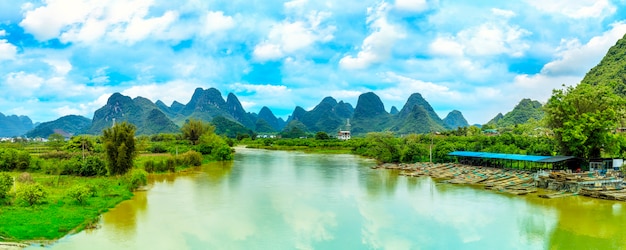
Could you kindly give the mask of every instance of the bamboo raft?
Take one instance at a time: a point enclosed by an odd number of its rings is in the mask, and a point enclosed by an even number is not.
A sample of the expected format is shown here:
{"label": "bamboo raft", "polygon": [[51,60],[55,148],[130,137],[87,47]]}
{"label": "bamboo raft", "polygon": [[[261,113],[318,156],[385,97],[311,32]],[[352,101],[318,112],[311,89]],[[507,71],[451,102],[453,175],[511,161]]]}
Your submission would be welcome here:
{"label": "bamboo raft", "polygon": [[518,195],[524,195],[530,193],[536,192],[537,190],[533,183],[533,180],[529,173],[521,171],[507,170],[492,168],[476,167],[457,164],[440,164],[418,163],[416,164],[401,165],[387,164],[382,165],[376,168],[395,169],[401,169],[400,175],[411,177],[425,176],[429,176],[442,182],[453,184],[459,184],[478,185],[483,186],[487,189]]}
{"label": "bamboo raft", "polygon": [[555,192],[557,193],[546,194],[542,194],[538,195],[539,197],[548,199],[559,198],[572,196],[577,194],[566,192]]}
{"label": "bamboo raft", "polygon": [[539,197],[550,199],[572,196],[577,194],[589,197],[612,200],[626,201],[626,189],[622,189],[622,180],[613,175],[599,176],[594,172],[576,173],[558,171],[540,174],[516,170],[508,170],[495,168],[479,167],[448,163],[446,164],[417,163],[415,164],[384,164],[373,168],[400,170],[400,174],[409,177],[429,176],[442,183],[473,185],[482,186],[486,189],[517,195],[524,195],[537,192],[538,188],[544,188],[559,191],[551,194],[540,194]]}

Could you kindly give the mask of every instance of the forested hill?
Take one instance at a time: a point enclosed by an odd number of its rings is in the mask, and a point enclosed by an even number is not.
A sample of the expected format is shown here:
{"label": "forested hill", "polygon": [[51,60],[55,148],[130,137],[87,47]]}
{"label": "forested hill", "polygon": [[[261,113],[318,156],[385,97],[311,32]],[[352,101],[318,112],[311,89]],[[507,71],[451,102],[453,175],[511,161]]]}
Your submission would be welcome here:
{"label": "forested hill", "polygon": [[522,99],[514,108],[513,110],[503,115],[500,113],[490,121],[486,124],[497,126],[495,127],[507,127],[525,123],[532,119],[536,120],[540,120],[543,118],[544,114],[541,103],[535,100],[527,99]]}
{"label": "forested hill", "polygon": [[52,134],[57,133],[62,135],[68,137],[85,133],[89,129],[91,125],[91,119],[82,116],[72,115],[68,115],[53,121],[41,123],[27,133],[26,134],[27,138],[32,138],[36,137],[47,138]]}
{"label": "forested hill", "polygon": [[617,94],[624,96],[626,96],[626,34],[622,39],[618,40],[615,45],[610,48],[599,64],[592,68],[585,76],[581,82],[582,83],[593,85],[603,84],[607,84],[614,89]]}

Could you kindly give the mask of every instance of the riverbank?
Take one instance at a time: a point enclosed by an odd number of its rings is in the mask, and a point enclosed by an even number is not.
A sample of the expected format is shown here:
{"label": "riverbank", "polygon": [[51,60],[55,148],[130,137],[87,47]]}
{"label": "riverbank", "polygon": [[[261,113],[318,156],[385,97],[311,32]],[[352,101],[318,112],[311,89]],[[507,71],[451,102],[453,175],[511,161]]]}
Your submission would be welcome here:
{"label": "riverbank", "polygon": [[575,195],[581,195],[593,198],[612,200],[626,201],[626,190],[622,186],[622,179],[612,175],[600,176],[591,172],[583,173],[550,172],[542,171],[534,173],[528,171],[474,166],[450,163],[440,164],[426,163],[404,164],[394,164],[386,163],[373,168],[398,170],[400,175],[412,177],[427,176],[437,179],[445,183],[474,185],[483,186],[487,189],[518,195],[524,195],[536,192],[540,189],[553,192],[540,194],[539,197],[548,199],[565,197]]}
{"label": "riverbank", "polygon": [[0,242],[0,250],[17,250],[28,247],[28,245],[20,243],[12,242]]}
{"label": "riverbank", "polygon": [[531,172],[526,171],[516,170],[509,170],[496,168],[478,167],[464,165],[451,163],[441,164],[424,163],[406,164],[387,164],[380,165],[374,168],[393,169],[400,170],[400,175],[412,177],[423,176],[429,176],[436,179],[439,179],[446,183],[476,185],[483,186],[487,189],[518,195],[522,195],[537,192]]}

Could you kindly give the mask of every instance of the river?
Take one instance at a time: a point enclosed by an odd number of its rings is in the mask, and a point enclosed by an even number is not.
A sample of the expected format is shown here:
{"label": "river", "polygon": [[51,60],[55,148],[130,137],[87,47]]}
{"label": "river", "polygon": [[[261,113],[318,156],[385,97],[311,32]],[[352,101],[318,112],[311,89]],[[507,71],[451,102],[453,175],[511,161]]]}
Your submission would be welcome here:
{"label": "river", "polygon": [[137,192],[132,199],[124,202],[102,215],[98,228],[86,230],[63,238],[46,249],[620,249],[626,247],[626,203],[593,199],[577,196],[555,199],[542,199],[533,194],[526,196],[515,196],[475,187],[438,183],[427,177],[404,177],[391,170],[372,169],[373,161],[350,155],[334,155],[248,149],[238,148],[234,161],[208,164],[196,170],[180,174],[158,175],[150,178],[148,191]]}

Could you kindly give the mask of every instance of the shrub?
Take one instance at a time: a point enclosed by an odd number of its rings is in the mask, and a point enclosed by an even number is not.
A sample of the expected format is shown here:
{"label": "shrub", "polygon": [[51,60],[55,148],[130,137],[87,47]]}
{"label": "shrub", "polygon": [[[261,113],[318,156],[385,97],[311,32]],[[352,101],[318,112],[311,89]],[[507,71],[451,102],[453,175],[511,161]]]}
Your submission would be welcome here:
{"label": "shrub", "polygon": [[47,197],[48,193],[41,184],[37,183],[32,183],[28,184],[17,185],[15,194],[18,201],[26,202],[31,206],[35,204],[39,204],[43,202]]}
{"label": "shrub", "polygon": [[227,145],[223,144],[224,145],[220,145],[218,148],[214,149],[213,155],[216,160],[232,160],[234,156],[234,154],[233,150],[229,147]]}
{"label": "shrub", "polygon": [[189,151],[185,153],[180,155],[179,157],[182,165],[193,166],[201,166],[203,158],[201,153],[194,151]]}
{"label": "shrub", "polygon": [[66,195],[71,198],[75,200],[80,204],[84,204],[89,197],[93,197],[94,195],[93,189],[89,187],[84,185],[76,185],[67,190],[67,191]]}
{"label": "shrub", "polygon": [[13,186],[13,184],[14,182],[12,177],[6,173],[0,173],[0,198],[4,198],[11,189]]}
{"label": "shrub", "polygon": [[163,153],[167,152],[167,149],[163,144],[159,143],[155,143],[148,147],[147,150],[148,151],[152,153]]}
{"label": "shrub", "polygon": [[176,166],[175,159],[171,157],[167,159],[166,160],[166,169],[170,171],[171,172],[175,172],[176,170]]}
{"label": "shrub", "polygon": [[134,190],[141,186],[146,185],[147,183],[147,172],[141,169],[134,169],[128,174],[127,175],[127,184],[130,190]]}
{"label": "shrub", "polygon": [[96,156],[88,156],[82,163],[80,168],[78,172],[78,175],[83,176],[95,176],[97,175],[102,176],[107,174],[107,171],[105,162],[98,157]]}
{"label": "shrub", "polygon": [[150,160],[149,160],[144,163],[144,168],[146,172],[151,173],[155,171],[155,166],[154,161]]}
{"label": "shrub", "polygon": [[0,171],[22,170],[26,170],[30,164],[30,155],[28,152],[20,150],[9,148],[0,148]]}

